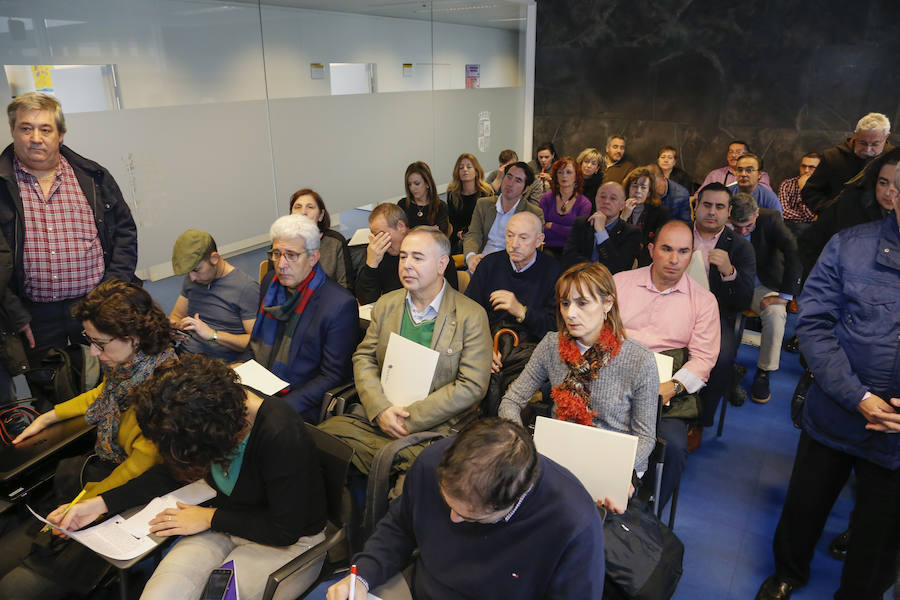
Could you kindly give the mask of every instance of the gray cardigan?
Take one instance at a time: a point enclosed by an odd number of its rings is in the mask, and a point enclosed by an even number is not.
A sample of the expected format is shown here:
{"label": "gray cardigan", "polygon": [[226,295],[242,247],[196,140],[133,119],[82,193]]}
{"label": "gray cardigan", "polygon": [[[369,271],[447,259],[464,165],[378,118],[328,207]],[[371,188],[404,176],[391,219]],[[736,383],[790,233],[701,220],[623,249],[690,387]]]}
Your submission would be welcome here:
{"label": "gray cardigan", "polygon": [[[600,370],[597,378],[591,382],[591,409],[597,413],[594,422],[595,426],[610,430],[639,436],[634,468],[639,474],[647,470],[648,458],[655,445],[659,382],[657,366],[652,352],[636,342],[626,339],[617,355],[604,367]],[[552,386],[560,385],[568,371],[558,352],[558,332],[549,332],[536,347],[525,368],[516,380],[507,390],[499,407],[499,416],[521,424],[521,410],[548,378]]]}

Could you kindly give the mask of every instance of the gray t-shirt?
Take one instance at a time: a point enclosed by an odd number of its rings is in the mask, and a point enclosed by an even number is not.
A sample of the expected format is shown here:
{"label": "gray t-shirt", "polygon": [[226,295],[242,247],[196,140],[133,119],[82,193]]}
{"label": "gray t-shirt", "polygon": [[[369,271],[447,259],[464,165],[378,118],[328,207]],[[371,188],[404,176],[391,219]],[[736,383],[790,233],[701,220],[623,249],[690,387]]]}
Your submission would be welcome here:
{"label": "gray t-shirt", "polygon": [[[185,276],[181,293],[188,301],[188,316],[199,313],[200,319],[215,330],[239,335],[245,333],[242,321],[256,318],[259,300],[259,284],[236,267],[231,272],[207,285],[196,284],[190,280],[189,276]],[[232,361],[242,360],[249,356],[249,350],[242,352],[229,349],[217,343],[199,339],[196,335],[191,334],[181,345],[182,350],[191,353],[200,353],[212,357]]]}

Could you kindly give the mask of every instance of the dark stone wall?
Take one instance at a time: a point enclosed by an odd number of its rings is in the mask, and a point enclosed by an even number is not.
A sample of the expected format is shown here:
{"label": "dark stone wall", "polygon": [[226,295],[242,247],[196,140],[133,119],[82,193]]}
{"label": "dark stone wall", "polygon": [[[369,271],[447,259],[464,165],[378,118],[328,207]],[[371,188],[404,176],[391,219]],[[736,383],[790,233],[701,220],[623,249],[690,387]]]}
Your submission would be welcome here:
{"label": "dark stone wall", "polygon": [[845,140],[861,116],[871,111],[886,113],[896,130],[900,110],[900,14],[891,0],[755,0],[727,3],[711,0],[543,0],[538,3],[534,122],[534,144],[552,140],[560,153],[574,155],[589,145],[604,149],[607,134],[624,133],[629,154],[640,163],[654,162],[658,148],[665,143],[679,148],[679,162],[699,183],[709,170],[724,165],[728,141],[735,138],[747,140],[753,151],[761,155],[775,189],[784,178],[796,175],[800,157],[806,152],[823,150]]}

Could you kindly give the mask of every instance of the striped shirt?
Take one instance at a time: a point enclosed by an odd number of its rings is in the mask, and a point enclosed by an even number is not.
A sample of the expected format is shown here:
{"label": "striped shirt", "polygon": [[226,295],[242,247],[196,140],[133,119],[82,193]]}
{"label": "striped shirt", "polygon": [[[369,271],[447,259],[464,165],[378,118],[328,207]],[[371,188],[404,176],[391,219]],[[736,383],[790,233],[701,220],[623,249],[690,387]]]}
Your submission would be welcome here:
{"label": "striped shirt", "polygon": [[23,255],[25,277],[24,286],[26,297],[35,302],[54,302],[84,296],[101,281],[105,268],[103,252],[92,210],[67,160],[61,156],[54,181],[46,198],[36,177],[25,171],[18,159],[14,159],[14,167],[22,203],[25,229]]}

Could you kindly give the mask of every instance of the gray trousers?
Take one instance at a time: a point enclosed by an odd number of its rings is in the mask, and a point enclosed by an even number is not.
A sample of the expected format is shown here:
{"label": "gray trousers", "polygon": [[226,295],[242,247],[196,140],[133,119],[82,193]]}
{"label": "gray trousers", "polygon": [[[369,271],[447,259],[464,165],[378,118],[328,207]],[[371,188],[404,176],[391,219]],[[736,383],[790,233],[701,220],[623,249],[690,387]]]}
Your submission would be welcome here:
{"label": "gray trousers", "polygon": [[[145,600],[199,599],[211,571],[233,559],[239,595],[242,600],[257,600],[262,597],[269,574],[325,539],[324,532],[311,536],[301,537],[291,546],[272,546],[256,543],[240,537],[218,532],[208,531],[202,533],[182,537],[162,560],[145,587],[141,597]],[[284,581],[279,587],[275,598],[297,598],[318,576],[319,568],[313,568],[302,574]]]}
{"label": "gray trousers", "polygon": [[763,298],[775,291],[760,285],[755,288],[751,304],[751,309],[760,315],[762,326],[758,364],[759,368],[766,371],[775,371],[779,369],[781,348],[784,334],[788,306],[779,304],[771,304],[764,309],[760,311],[760,303]]}

